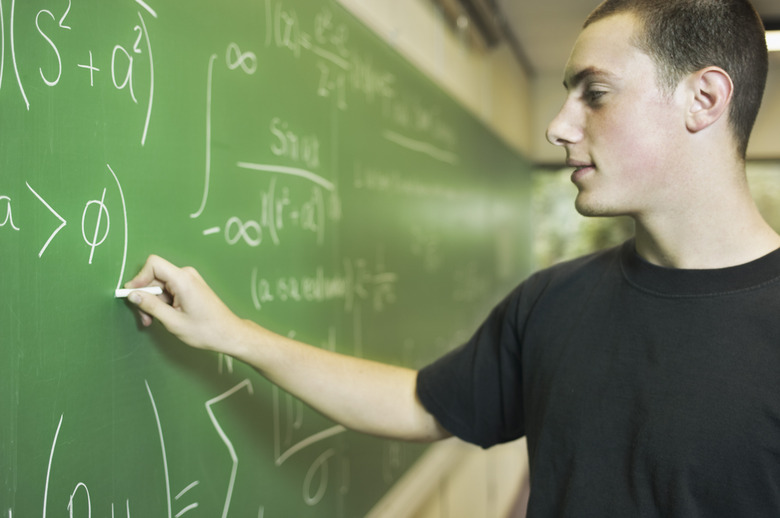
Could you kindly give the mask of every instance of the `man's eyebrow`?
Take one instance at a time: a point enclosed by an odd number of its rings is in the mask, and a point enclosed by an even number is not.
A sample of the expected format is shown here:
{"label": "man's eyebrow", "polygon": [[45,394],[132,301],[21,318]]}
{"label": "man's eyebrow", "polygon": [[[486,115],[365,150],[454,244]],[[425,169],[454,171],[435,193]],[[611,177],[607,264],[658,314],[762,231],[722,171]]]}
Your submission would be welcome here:
{"label": "man's eyebrow", "polygon": [[593,77],[603,77],[609,79],[614,77],[613,74],[605,70],[594,67],[587,67],[570,76],[568,76],[564,79],[563,84],[567,91],[575,88],[586,79]]}

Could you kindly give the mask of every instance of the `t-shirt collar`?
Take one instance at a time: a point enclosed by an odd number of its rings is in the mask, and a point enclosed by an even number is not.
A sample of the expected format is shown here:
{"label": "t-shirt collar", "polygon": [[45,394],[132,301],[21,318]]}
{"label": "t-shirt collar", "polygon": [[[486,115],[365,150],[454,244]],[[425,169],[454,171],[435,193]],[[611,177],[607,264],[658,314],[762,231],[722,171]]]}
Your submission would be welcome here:
{"label": "t-shirt collar", "polygon": [[766,284],[780,280],[780,249],[774,251],[753,261],[740,265],[717,269],[681,269],[667,268],[654,265],[641,258],[636,251],[635,241],[632,239],[624,243],[621,254],[621,263],[624,276],[629,283],[642,290],[663,296],[686,297],[716,296],[746,290],[756,289]]}

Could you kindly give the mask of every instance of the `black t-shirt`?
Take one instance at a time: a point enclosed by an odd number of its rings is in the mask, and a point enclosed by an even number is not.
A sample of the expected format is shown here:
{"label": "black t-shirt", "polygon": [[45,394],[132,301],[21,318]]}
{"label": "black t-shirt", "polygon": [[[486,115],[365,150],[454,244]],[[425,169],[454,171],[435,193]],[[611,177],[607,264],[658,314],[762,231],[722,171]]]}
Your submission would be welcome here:
{"label": "black t-shirt", "polygon": [[469,342],[419,372],[418,393],[425,407],[453,434],[483,447],[527,436],[531,474],[530,517],[610,517],[780,517],[780,250],[745,265],[715,270],[674,270],[651,265],[637,256],[632,240],[622,246],[565,263],[533,275],[499,304]]}

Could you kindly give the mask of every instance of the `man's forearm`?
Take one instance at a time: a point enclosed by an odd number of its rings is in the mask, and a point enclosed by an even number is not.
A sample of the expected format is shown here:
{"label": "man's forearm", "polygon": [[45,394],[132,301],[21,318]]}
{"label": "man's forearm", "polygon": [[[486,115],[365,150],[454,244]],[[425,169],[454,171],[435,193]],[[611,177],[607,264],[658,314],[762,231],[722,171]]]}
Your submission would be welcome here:
{"label": "man's forearm", "polygon": [[416,396],[416,371],[323,350],[273,333],[249,321],[243,321],[245,328],[233,351],[236,358],[252,366],[271,381],[325,415],[348,428],[373,435],[403,440],[428,442],[450,436],[426,410]]}

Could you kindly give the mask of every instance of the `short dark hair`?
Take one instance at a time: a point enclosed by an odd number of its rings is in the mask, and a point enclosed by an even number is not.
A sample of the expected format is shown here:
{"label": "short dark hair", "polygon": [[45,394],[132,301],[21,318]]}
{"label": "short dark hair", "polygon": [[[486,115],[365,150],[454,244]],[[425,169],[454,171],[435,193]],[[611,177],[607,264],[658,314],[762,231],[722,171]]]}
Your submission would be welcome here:
{"label": "short dark hair", "polygon": [[768,71],[768,54],[763,22],[748,0],[606,0],[592,12],[585,22],[584,27],[614,14],[627,12],[636,15],[643,28],[634,45],[654,59],[658,68],[659,85],[671,93],[686,75],[710,66],[720,67],[730,76],[734,85],[734,90],[729,117],[740,157],[744,159],[750,135],[763,97]]}

